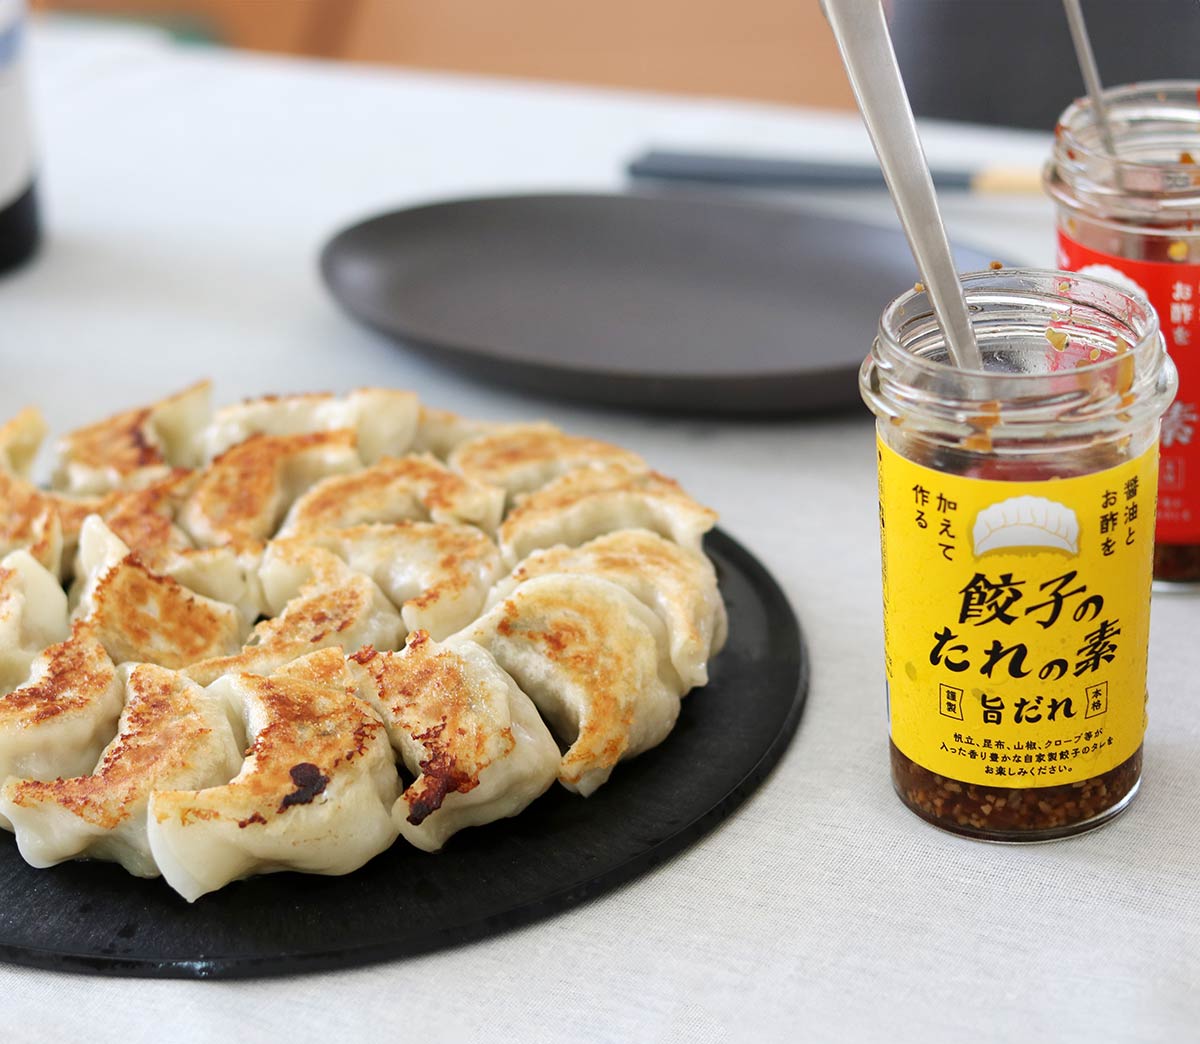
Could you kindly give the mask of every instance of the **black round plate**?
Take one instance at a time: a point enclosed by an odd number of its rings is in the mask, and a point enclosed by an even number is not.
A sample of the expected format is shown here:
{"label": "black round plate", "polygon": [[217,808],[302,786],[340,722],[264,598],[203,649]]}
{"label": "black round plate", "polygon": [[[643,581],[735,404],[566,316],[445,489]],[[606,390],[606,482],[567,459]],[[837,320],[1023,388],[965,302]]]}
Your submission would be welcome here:
{"label": "black round plate", "polygon": [[[536,195],[451,201],[376,216],[339,233],[321,254],[321,271],[334,296],[350,315],[467,374],[551,396],[660,411],[738,415],[783,415],[859,406],[856,372],[875,335],[876,321],[885,304],[915,282],[915,265],[901,231],[792,209],[675,195]],[[989,256],[959,248],[955,258],[963,271],[987,268]]]}
{"label": "black round plate", "polygon": [[676,729],[660,747],[618,767],[610,781],[586,801],[556,786],[519,816],[457,835],[439,855],[426,855],[400,841],[365,867],[343,878],[282,873],[240,881],[189,906],[160,880],[138,880],[111,863],[76,862],[36,871],[24,863],[11,836],[0,837],[0,960],[39,967],[113,975],[169,977],[249,977],[344,967],[411,955],[494,934],[571,907],[665,861],[731,813],[765,777],[781,755],[797,726],[807,690],[808,664],[797,622],[784,596],[766,570],[733,539],[719,531],[709,535],[706,549],[716,565],[730,616],[730,641],[712,665],[711,684],[687,696]]}

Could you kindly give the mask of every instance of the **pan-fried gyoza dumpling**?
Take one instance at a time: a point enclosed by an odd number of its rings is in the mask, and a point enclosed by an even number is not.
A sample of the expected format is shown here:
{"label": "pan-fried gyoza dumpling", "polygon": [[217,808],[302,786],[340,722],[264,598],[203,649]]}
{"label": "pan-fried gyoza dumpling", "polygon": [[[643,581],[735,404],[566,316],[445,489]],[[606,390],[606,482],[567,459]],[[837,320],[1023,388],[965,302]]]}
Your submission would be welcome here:
{"label": "pan-fried gyoza dumpling", "polygon": [[107,498],[96,511],[111,531],[131,550],[138,552],[145,563],[155,569],[169,552],[191,549],[194,543],[173,520],[194,487],[198,473],[177,469],[161,479],[136,490],[122,492],[119,496]]}
{"label": "pan-fried gyoza dumpling", "polygon": [[339,430],[355,432],[359,452],[364,462],[371,464],[383,456],[405,453],[411,448],[418,421],[418,398],[411,392],[387,389],[367,388],[357,390],[340,399],[324,393],[261,397],[221,408],[203,434],[202,440],[207,459],[212,459],[255,434],[292,435]]}
{"label": "pan-fried gyoza dumpling", "polygon": [[409,520],[429,520],[446,523],[465,522],[494,533],[503,513],[504,493],[500,489],[471,481],[450,470],[430,455],[411,455],[400,458],[386,458],[364,470],[325,479],[315,485],[296,501],[279,531],[279,536],[289,536],[323,529],[348,527],[364,523],[385,523]]}
{"label": "pan-fried gyoza dumpling", "polygon": [[176,672],[146,663],[119,667],[119,678],[125,692],[125,705],[118,722],[116,737],[108,744],[92,774],[51,780],[9,779],[0,791],[0,813],[10,820],[23,858],[34,867],[47,867],[69,859],[86,857],[117,862],[139,878],[159,876],[147,840],[147,805],[154,790],[200,789],[227,783],[242,766],[242,745],[232,726],[226,701],[209,693]]}
{"label": "pan-fried gyoza dumpling", "polygon": [[361,465],[353,431],[341,430],[311,434],[291,435],[257,435],[239,443],[212,462],[199,479],[182,510],[178,522],[200,547],[229,546],[237,550],[256,547],[267,540],[274,532],[294,500],[317,481],[328,476],[357,470]]}
{"label": "pan-fried gyoza dumpling", "polygon": [[571,435],[548,423],[507,425],[459,444],[448,457],[450,466],[468,478],[504,488],[511,503],[517,495],[540,488],[552,480],[574,469],[618,462],[633,470],[645,470],[645,464],[639,456],[622,448],[599,440]]}
{"label": "pan-fried gyoza dumpling", "polygon": [[226,676],[209,688],[240,712],[250,744],[241,772],[229,783],[208,789],[159,791],[150,796],[148,831],[152,855],[167,882],[189,902],[245,876],[287,870],[332,875],[350,873],[390,846],[398,834],[390,813],[401,786],[385,728],[370,705],[346,691],[343,653],[337,648],[320,651],[269,677],[242,674]]}
{"label": "pan-fried gyoza dumpling", "polygon": [[557,574],[529,579],[459,635],[483,645],[532,700],[559,738],[570,745],[560,763],[559,780],[569,789],[586,796],[605,783],[618,761],[654,747],[668,735],[678,714],[682,686],[668,658],[666,631],[657,616],[623,588],[605,579],[580,575]]}
{"label": "pan-fried gyoza dumpling", "polygon": [[95,494],[132,485],[142,485],[164,475],[174,466],[192,467],[199,463],[196,439],[210,416],[210,382],[201,382],[155,404],[127,411],[69,434],[57,444],[58,461],[52,478],[55,488],[74,494]]}
{"label": "pan-fried gyoza dumpling", "polygon": [[500,549],[511,566],[536,550],[562,544],[574,547],[600,535],[620,529],[643,528],[663,535],[685,548],[701,554],[702,537],[716,522],[716,513],[692,500],[675,481],[655,472],[629,468],[618,463],[571,471],[521,500],[502,524],[499,533]]}
{"label": "pan-fried gyoza dumpling", "polygon": [[[194,473],[179,473],[143,489],[122,494],[103,509],[102,516],[109,529],[153,572],[173,578],[190,590],[209,598],[236,606],[247,621],[254,621],[262,613],[262,600],[256,577],[260,556],[257,549],[245,548],[239,551],[229,547],[198,548],[173,520],[199,477]],[[77,562],[76,575],[84,571]]]}
{"label": "pan-fried gyoza dumpling", "polygon": [[176,668],[204,659],[231,654],[240,648],[249,624],[234,606],[206,598],[183,587],[177,580],[151,572],[107,527],[97,515],[86,520],[80,539],[78,583],[82,592],[74,616],[87,621],[94,636],[102,642],[114,662],[138,661]]}
{"label": "pan-fried gyoza dumpling", "polygon": [[48,428],[42,414],[36,408],[28,407],[0,426],[0,471],[24,479],[29,479],[33,462],[47,433]]}
{"label": "pan-fried gyoza dumpling", "polygon": [[60,576],[64,567],[69,565],[74,555],[79,531],[85,518],[103,508],[106,502],[101,498],[84,498],[77,500],[41,490],[25,479],[0,471],[0,553],[21,549],[28,550],[46,569]]}
{"label": "pan-fried gyoza dumpling", "polygon": [[[500,554],[494,543],[478,529],[463,525],[443,525],[420,522],[403,522],[395,524],[363,525],[317,532],[292,540],[333,552],[353,570],[368,575],[399,610],[408,632],[423,629],[439,640],[464,627],[481,613],[488,591],[502,572]],[[284,541],[276,541],[271,546],[277,549]]]}
{"label": "pan-fried gyoza dumpling", "polygon": [[534,552],[492,590],[488,601],[489,607],[510,596],[517,586],[532,577],[560,573],[593,575],[614,582],[630,592],[659,616],[669,635],[671,661],[687,690],[708,683],[707,660],[722,648],[727,633],[727,617],[712,563],[703,555],[681,547],[648,530],[620,530],[593,540],[578,548],[560,547]]}
{"label": "pan-fried gyoza dumpling", "polygon": [[14,551],[0,560],[0,693],[9,692],[27,678],[31,664],[35,657],[50,645],[65,640],[69,633],[67,598],[57,579],[26,551]]}
{"label": "pan-fried gyoza dumpling", "polygon": [[[101,644],[83,627],[77,625],[69,639],[50,647],[33,661],[29,678],[23,685],[0,698],[0,780],[13,776],[42,780],[88,773],[113,734],[122,703],[122,692],[114,666]],[[0,814],[0,827],[9,828],[8,820]]]}
{"label": "pan-fried gyoza dumpling", "polygon": [[415,453],[431,453],[440,460],[445,460],[454,449],[463,442],[500,428],[498,423],[473,420],[449,411],[422,406],[419,411],[418,424],[411,451]]}
{"label": "pan-fried gyoza dumpling", "polygon": [[551,786],[558,773],[560,751],[530,700],[484,649],[471,641],[455,640],[440,644],[418,630],[400,653],[378,653],[368,648],[350,657],[347,665],[359,693],[382,715],[392,744],[415,779],[396,802],[392,815],[402,836],[423,851],[438,851],[457,830],[516,815]]}
{"label": "pan-fried gyoza dumpling", "polygon": [[239,654],[196,662],[186,669],[188,676],[205,685],[228,673],[268,674],[301,655],[333,645],[355,649],[368,644],[381,649],[395,649],[406,633],[399,614],[372,579],[347,567],[337,556],[326,550],[283,540],[268,546],[259,575],[265,604],[273,616],[258,623]]}

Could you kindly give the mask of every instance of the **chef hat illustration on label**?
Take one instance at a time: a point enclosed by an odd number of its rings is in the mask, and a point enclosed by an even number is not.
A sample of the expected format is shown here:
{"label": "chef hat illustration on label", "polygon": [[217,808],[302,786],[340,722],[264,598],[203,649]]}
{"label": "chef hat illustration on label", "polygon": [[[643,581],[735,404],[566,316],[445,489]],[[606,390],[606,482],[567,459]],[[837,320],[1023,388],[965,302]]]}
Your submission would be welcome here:
{"label": "chef hat illustration on label", "polygon": [[1067,506],[1044,497],[1025,495],[998,502],[980,511],[976,518],[972,535],[975,556],[999,550],[1056,550],[1072,555],[1078,554],[1079,523],[1075,511]]}

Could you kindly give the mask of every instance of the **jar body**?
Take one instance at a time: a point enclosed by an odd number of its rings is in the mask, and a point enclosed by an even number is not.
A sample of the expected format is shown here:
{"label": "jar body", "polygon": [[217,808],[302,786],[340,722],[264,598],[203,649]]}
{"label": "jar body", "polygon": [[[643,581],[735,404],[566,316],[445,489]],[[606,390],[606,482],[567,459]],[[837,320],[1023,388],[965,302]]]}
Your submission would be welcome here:
{"label": "jar body", "polygon": [[1089,104],[1075,103],[1062,114],[1056,132],[1054,151],[1045,173],[1046,188],[1056,204],[1058,264],[1061,269],[1116,279],[1144,294],[1156,308],[1167,345],[1179,373],[1179,395],[1163,422],[1155,567],[1155,579],[1174,584],[1200,584],[1200,165],[1200,125],[1199,82],[1134,85],[1107,90],[1117,155],[1115,161],[1100,149]]}
{"label": "jar body", "polygon": [[1174,371],[1164,352],[1152,310],[1113,287],[1046,273],[1015,271],[963,277],[986,369],[967,375],[948,364],[922,294],[907,295],[888,309],[862,375],[864,396],[877,414],[886,657],[893,784],[902,801],[922,818],[957,833],[994,841],[1044,840],[1086,830],[1121,812],[1137,790],[1141,772],[1159,416],[1174,393]]}

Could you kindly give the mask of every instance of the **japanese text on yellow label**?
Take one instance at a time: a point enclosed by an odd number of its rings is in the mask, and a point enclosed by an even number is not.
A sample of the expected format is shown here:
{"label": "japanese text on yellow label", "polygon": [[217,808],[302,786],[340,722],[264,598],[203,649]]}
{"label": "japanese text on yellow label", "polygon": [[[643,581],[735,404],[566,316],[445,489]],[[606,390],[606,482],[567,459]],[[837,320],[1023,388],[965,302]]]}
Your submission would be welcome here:
{"label": "japanese text on yellow label", "polygon": [[1121,764],[1140,747],[1145,729],[1146,664],[1157,469],[1156,449],[1114,468],[1084,476],[1024,482],[949,475],[910,462],[879,441],[878,446],[886,660],[892,741],[913,762],[951,779],[996,787],[1043,787],[1090,779]]}

